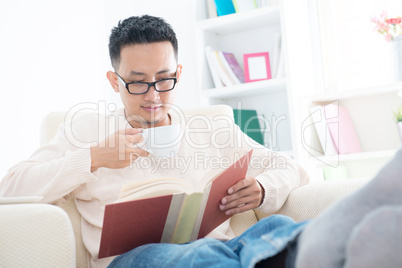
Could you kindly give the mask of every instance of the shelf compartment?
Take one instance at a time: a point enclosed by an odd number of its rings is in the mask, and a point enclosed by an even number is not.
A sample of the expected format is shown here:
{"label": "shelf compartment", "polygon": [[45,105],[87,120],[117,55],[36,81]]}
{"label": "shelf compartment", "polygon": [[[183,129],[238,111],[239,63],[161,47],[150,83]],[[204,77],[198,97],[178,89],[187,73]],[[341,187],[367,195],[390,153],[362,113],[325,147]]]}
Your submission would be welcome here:
{"label": "shelf compartment", "polygon": [[324,156],[310,157],[310,160],[318,160],[324,163],[333,163],[340,162],[359,161],[368,160],[383,159],[387,159],[393,157],[397,150],[392,149],[392,150],[373,151],[369,152],[365,152],[349,154],[332,155],[328,156]]}
{"label": "shelf compartment", "polygon": [[337,91],[325,93],[321,93],[309,96],[306,96],[313,102],[327,102],[355,98],[371,96],[397,92],[402,91],[402,82],[392,83],[392,84],[361,88],[349,90]]}
{"label": "shelf compartment", "polygon": [[219,88],[207,89],[201,91],[202,97],[213,98],[228,98],[247,97],[251,95],[260,94],[266,94],[286,90],[286,81],[285,77],[280,79],[272,79],[254,82],[249,83],[245,83],[233,86]]}
{"label": "shelf compartment", "polygon": [[278,5],[273,7],[266,7],[250,11],[240,13],[236,13],[218,17],[209,19],[202,20],[197,22],[197,27],[201,30],[206,31],[213,32],[217,34],[227,34],[261,27],[263,26],[276,25],[280,24],[280,10]]}

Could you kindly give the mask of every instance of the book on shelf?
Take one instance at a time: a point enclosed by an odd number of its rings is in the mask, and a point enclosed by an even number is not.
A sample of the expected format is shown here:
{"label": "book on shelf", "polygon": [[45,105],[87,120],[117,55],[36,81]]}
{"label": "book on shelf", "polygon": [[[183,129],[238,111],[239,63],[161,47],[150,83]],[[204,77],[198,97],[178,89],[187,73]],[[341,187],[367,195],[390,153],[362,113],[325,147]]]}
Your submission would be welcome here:
{"label": "book on shelf", "polygon": [[220,76],[221,80],[225,85],[230,86],[237,85],[235,84],[240,84],[240,82],[235,75],[231,75],[232,70],[231,69],[221,51],[213,51],[213,53],[216,58],[218,73]]}
{"label": "book on shelf", "polygon": [[221,200],[226,195],[229,188],[239,181],[245,178],[252,153],[251,150],[218,175],[212,178],[206,178],[198,185],[192,185],[184,180],[164,178],[133,182],[122,187],[120,199],[115,203],[106,205],[104,215],[99,254],[99,258],[119,255],[139,246],[150,243],[184,243],[204,237],[230,217],[218,208]]}
{"label": "book on shelf", "polygon": [[221,0],[206,0],[207,4],[208,16],[210,18],[214,18],[220,16],[252,10],[260,8],[267,6],[271,6],[278,5],[277,0]]}
{"label": "book on shelf", "polygon": [[324,106],[324,111],[326,120],[330,134],[331,134],[332,140],[339,154],[357,153],[362,151],[359,139],[351,117],[347,108],[338,104],[332,103]]}
{"label": "book on shelf", "polygon": [[[255,0],[256,4],[258,8],[261,8],[268,5],[268,0]],[[273,0],[269,0],[271,1]]]}
{"label": "book on shelf", "polygon": [[213,50],[210,46],[206,46],[205,50],[207,61],[215,87],[230,86],[237,85],[243,83],[245,79],[243,71],[236,59],[233,53],[224,52],[220,51]]}
{"label": "book on shelf", "polygon": [[[286,76],[285,71],[284,54],[282,47],[282,41],[280,37],[279,38],[279,51],[277,52],[278,54],[278,60],[276,69],[276,73],[275,78],[282,78]],[[278,42],[277,40],[276,38],[276,42]]]}
{"label": "book on shelf", "polygon": [[214,18],[217,17],[217,12],[214,0],[207,0],[208,17],[210,18]]}
{"label": "book on shelf", "polygon": [[236,13],[232,0],[215,0],[215,3],[218,16],[222,16],[230,14]]}
{"label": "book on shelf", "polygon": [[255,0],[232,0],[236,13],[252,10],[256,9],[257,8],[257,4]]}
{"label": "book on shelf", "polygon": [[243,132],[255,141],[262,145],[264,145],[264,141],[263,132],[260,126],[259,118],[258,118],[256,110],[238,109],[233,109],[235,123],[238,125]]}
{"label": "book on shelf", "polygon": [[219,69],[219,64],[218,66],[217,60],[215,56],[211,47],[209,46],[208,46],[204,48],[205,52],[205,53],[207,61],[209,68],[215,87],[217,88],[225,86],[222,82],[218,73]]}
{"label": "book on shelf", "polygon": [[323,106],[315,106],[310,109],[310,115],[312,119],[312,123],[313,123],[319,140],[323,151],[323,154],[327,156],[330,155],[334,155],[338,154],[338,152],[332,140],[332,138],[328,128]]}
{"label": "book on shelf", "polygon": [[280,58],[281,44],[281,35],[278,33],[277,32],[274,36],[274,42],[273,55],[271,64],[272,76],[274,78],[279,78],[277,77],[279,62]]}
{"label": "book on shelf", "polygon": [[235,84],[240,84],[245,82],[245,78],[243,69],[240,66],[234,54],[232,53],[225,52],[219,51],[219,55],[220,55],[226,69],[229,74],[235,82]]}

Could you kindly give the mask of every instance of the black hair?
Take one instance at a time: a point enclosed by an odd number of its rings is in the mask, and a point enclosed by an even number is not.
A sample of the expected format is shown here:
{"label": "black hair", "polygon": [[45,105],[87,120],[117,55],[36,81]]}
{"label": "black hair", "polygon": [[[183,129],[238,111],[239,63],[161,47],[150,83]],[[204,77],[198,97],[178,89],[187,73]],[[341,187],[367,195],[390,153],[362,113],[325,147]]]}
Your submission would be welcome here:
{"label": "black hair", "polygon": [[133,16],[123,20],[124,21],[119,21],[118,25],[112,29],[109,39],[109,54],[113,68],[117,70],[121,59],[121,50],[124,46],[134,44],[143,44],[167,41],[171,42],[174,51],[176,62],[178,59],[178,42],[175,33],[170,25],[166,21],[161,18],[148,15],[144,15],[142,16]]}

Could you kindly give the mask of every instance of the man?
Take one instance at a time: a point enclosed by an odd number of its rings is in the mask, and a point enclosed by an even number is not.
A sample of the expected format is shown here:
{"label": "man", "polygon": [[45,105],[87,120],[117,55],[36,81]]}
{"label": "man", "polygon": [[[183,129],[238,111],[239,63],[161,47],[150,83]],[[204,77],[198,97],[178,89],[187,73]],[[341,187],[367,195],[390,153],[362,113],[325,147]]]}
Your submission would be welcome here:
{"label": "man", "polygon": [[[196,156],[202,155],[203,159],[233,160],[254,148],[253,158],[261,160],[258,165],[251,165],[246,177],[228,189],[228,194],[222,200],[219,208],[229,215],[252,209],[258,209],[266,213],[273,213],[281,207],[292,190],[308,183],[308,177],[302,168],[290,158],[284,155],[274,153],[252,141],[235,125],[227,120],[208,119],[192,121],[191,125],[185,123],[190,121],[173,112],[173,105],[176,85],[180,82],[183,67],[178,62],[178,46],[175,33],[167,23],[159,18],[149,16],[129,17],[113,29],[110,37],[109,50],[114,71],[107,72],[107,77],[114,91],[120,94],[124,109],[119,109],[104,118],[97,115],[88,115],[62,125],[52,141],[35,152],[31,158],[12,167],[0,185],[1,196],[14,196],[37,195],[44,196],[42,201],[48,203],[57,203],[70,194],[75,198],[77,207],[82,216],[82,233],[83,241],[90,255],[89,267],[104,267],[111,262],[113,258],[97,259],[105,205],[117,201],[122,185],[131,181],[160,177],[182,178],[196,184],[205,176],[212,173],[218,173],[222,169],[213,169],[198,164]],[[171,125],[180,123],[188,135],[182,139],[178,153],[180,157],[189,161],[185,170],[174,167],[165,168],[154,163],[152,167],[134,164],[141,163],[141,159],[154,158],[137,144],[142,142],[141,129]],[[207,238],[188,244],[193,249],[199,248],[198,254],[204,253],[203,249],[218,246],[220,249],[225,240],[223,251],[234,256],[234,260],[238,262],[236,247],[244,242],[234,237],[228,220],[210,233]],[[136,256],[126,255],[136,266],[140,263],[155,267],[155,249],[168,253],[171,245],[161,244],[145,246],[133,251]],[[241,238],[257,237],[271,230],[272,226],[261,222]],[[220,251],[216,250],[217,258],[207,257],[212,263],[220,261]],[[243,260],[256,264],[260,259],[243,257]],[[291,220],[277,220],[277,226]],[[278,159],[284,164],[279,167],[275,166]],[[168,262],[171,256],[167,254],[164,262]],[[181,250],[175,247],[173,251],[177,253]],[[264,258],[276,253],[268,253]],[[85,146],[78,146],[76,141]]]}

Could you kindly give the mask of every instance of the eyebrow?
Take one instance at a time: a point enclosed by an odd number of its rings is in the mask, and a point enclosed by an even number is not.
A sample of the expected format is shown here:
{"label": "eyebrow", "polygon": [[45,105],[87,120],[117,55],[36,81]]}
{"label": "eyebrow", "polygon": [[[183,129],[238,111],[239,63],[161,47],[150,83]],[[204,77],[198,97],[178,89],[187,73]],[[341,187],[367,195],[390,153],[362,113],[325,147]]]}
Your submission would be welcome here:
{"label": "eyebrow", "polygon": [[[131,71],[130,72],[130,76],[143,76],[147,74],[140,72],[138,72],[133,70]],[[170,69],[164,69],[156,73],[156,75],[167,73],[171,72]]]}

